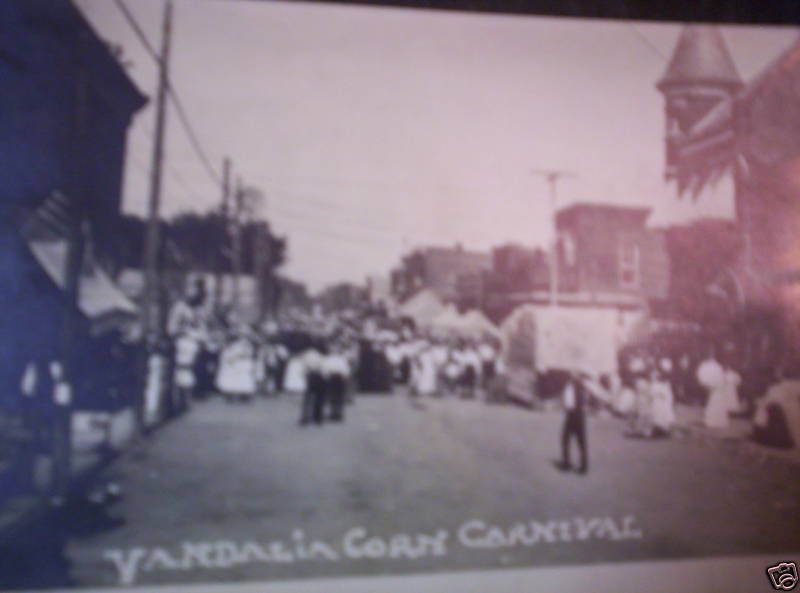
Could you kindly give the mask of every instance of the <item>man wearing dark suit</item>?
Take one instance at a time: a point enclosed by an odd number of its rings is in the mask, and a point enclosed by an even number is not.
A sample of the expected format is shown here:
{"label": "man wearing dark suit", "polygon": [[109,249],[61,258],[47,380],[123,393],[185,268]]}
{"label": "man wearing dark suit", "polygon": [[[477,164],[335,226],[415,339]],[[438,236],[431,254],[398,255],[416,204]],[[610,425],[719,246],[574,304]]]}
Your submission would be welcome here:
{"label": "man wearing dark suit", "polygon": [[313,422],[319,425],[323,423],[323,411],[325,400],[326,383],[323,366],[324,360],[323,345],[316,341],[302,356],[302,361],[306,376],[306,388],[301,406],[300,426]]}
{"label": "man wearing dark suit", "polygon": [[580,463],[577,469],[578,473],[585,474],[588,470],[588,459],[585,412],[586,400],[586,392],[577,374],[571,374],[566,384],[563,392],[565,415],[561,436],[562,459],[561,468],[566,471],[572,468],[570,457],[571,440],[576,440],[579,449]]}

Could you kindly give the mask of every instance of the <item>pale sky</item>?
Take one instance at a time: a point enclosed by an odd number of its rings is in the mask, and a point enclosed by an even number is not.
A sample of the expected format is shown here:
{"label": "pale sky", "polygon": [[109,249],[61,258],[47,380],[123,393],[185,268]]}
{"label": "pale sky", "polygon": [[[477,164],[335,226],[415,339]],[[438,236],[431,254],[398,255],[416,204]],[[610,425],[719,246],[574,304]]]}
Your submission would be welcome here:
{"label": "pale sky", "polygon": [[[289,259],[284,272],[316,289],[339,280],[362,281],[369,274],[386,274],[406,250],[418,245],[459,243],[479,250],[508,241],[546,246],[552,230],[547,184],[532,170],[558,167],[577,174],[559,185],[559,206],[581,201],[643,205],[653,208],[653,226],[733,213],[731,191],[724,183],[700,201],[680,200],[663,180],[663,104],[655,87],[680,32],[680,25],[473,14],[407,9],[233,0],[176,0],[171,77],[201,140],[218,171],[224,155],[232,157],[235,175],[262,189],[268,199],[258,216],[269,219],[277,233],[288,236]],[[219,205],[220,193],[204,171],[171,110],[167,138],[163,212],[204,211]],[[123,47],[130,75],[145,94],[154,97],[156,68],[111,0],[76,0],[102,37]],[[723,33],[742,76],[748,80],[797,37],[797,28],[723,27]],[[130,130],[123,199],[126,212],[145,213],[154,113],[150,105],[137,115]],[[159,47],[162,0],[126,0],[153,44]]]}

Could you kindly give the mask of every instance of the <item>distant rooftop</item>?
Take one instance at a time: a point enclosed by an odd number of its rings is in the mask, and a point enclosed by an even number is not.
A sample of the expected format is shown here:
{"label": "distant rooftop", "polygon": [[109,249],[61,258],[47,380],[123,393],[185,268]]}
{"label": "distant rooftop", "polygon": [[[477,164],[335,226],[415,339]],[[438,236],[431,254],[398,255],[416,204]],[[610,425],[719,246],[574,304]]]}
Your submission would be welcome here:
{"label": "distant rooftop", "polygon": [[557,223],[561,224],[574,219],[582,215],[610,215],[618,217],[626,217],[644,222],[652,210],[646,207],[611,204],[595,203],[577,203],[561,209],[557,211],[556,216]]}

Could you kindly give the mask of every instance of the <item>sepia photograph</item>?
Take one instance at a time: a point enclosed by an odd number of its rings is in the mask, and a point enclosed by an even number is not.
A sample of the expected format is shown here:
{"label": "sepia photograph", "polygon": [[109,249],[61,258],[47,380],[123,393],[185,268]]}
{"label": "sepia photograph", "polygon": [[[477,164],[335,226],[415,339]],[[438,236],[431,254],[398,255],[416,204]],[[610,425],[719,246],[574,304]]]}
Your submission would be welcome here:
{"label": "sepia photograph", "polygon": [[[182,590],[313,591],[432,591],[402,578],[439,578],[437,591],[570,590],[570,574],[604,575],[646,583],[682,591],[791,591],[798,583],[800,533],[800,28],[782,25],[711,24],[501,14],[372,5],[250,0],[2,0],[0,15],[0,591]],[[482,578],[512,578],[504,585],[475,584]]]}

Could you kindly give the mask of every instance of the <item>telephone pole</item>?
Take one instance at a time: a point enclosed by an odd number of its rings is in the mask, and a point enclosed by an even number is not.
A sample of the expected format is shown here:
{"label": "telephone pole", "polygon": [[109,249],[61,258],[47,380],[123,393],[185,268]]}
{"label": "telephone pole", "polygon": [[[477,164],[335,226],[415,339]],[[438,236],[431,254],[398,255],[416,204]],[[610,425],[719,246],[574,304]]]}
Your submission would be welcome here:
{"label": "telephone pole", "polygon": [[[260,220],[254,227],[255,234],[251,248],[252,258],[254,269],[257,313],[257,320],[259,324],[263,322],[269,309],[270,314],[274,313],[272,306],[273,300],[272,265],[272,236],[269,224],[266,220]],[[262,216],[266,219],[266,212],[268,201],[263,195],[257,194],[262,206]],[[250,204],[253,209],[255,204]]]}
{"label": "telephone pole", "polygon": [[263,322],[267,312],[269,303],[271,302],[270,268],[271,264],[271,237],[266,223],[262,222],[254,226],[255,233],[252,254],[254,268],[257,315],[257,320],[259,323]]}
{"label": "telephone pole", "polygon": [[[228,234],[229,199],[230,197],[230,175],[231,163],[229,157],[225,157],[223,161],[223,179],[222,188],[221,211],[223,227],[225,234]],[[224,278],[224,260],[219,260],[214,286],[214,304],[217,308],[221,305],[222,297],[222,285]]]}
{"label": "telephone pole", "polygon": [[168,67],[171,42],[172,0],[167,0],[164,7],[162,34],[162,44],[159,62],[159,74],[155,108],[156,114],[150,181],[149,201],[144,260],[145,276],[145,298],[142,312],[143,320],[143,329],[151,347],[162,339],[164,329],[163,325],[164,311],[162,280],[160,271],[162,244],[160,221],[160,209],[162,182],[162,167],[164,156],[164,143],[166,116],[166,103],[169,81]]}
{"label": "telephone pole", "polygon": [[244,200],[244,191],[241,178],[237,176],[236,188],[234,192],[233,217],[233,279],[233,296],[232,301],[234,310],[238,310],[239,305],[240,287],[240,278],[242,271],[242,219]]}
{"label": "telephone pole", "polygon": [[550,305],[554,307],[558,305],[559,285],[559,281],[558,242],[556,220],[557,204],[557,185],[559,180],[569,178],[574,178],[578,175],[568,171],[553,169],[534,169],[533,174],[543,178],[547,181],[550,191],[551,216],[553,228],[553,233],[550,251]]}

